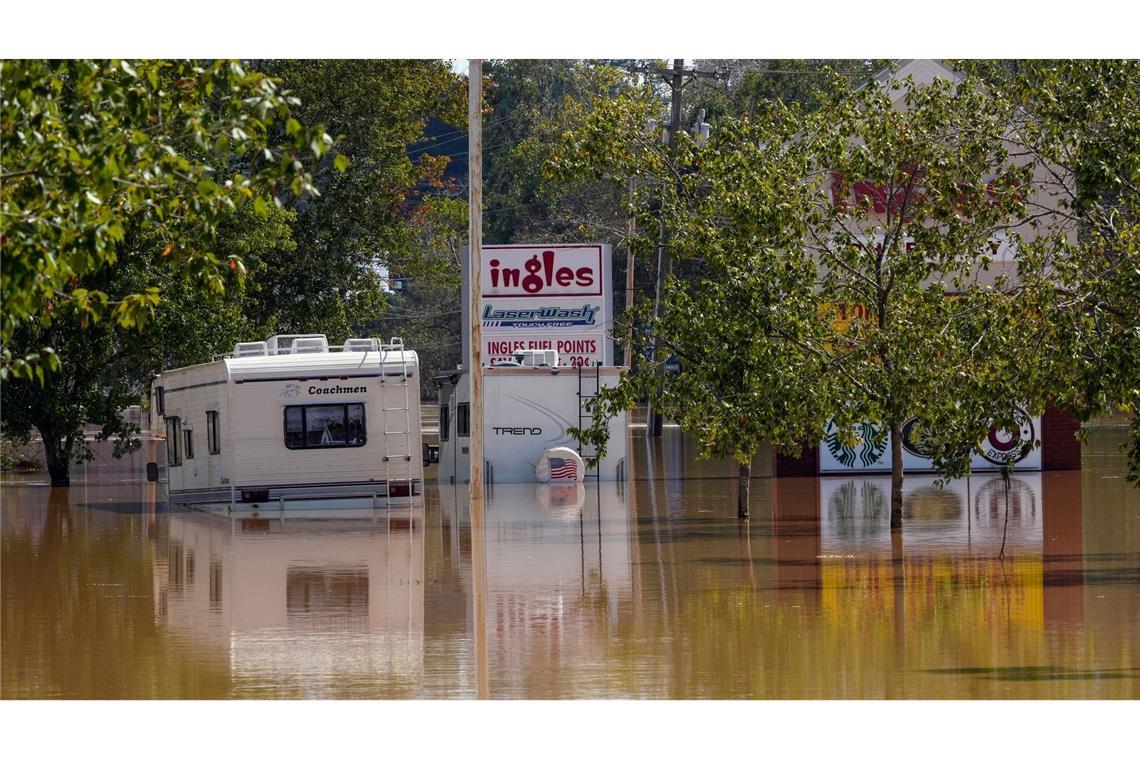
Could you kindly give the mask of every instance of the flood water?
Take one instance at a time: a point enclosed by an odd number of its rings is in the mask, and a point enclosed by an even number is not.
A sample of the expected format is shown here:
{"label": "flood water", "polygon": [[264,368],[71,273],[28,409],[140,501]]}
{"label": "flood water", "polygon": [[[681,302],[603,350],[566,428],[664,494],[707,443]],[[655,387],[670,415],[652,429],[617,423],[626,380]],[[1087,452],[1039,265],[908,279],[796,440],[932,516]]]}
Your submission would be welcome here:
{"label": "flood water", "polygon": [[928,476],[907,478],[904,537],[893,542],[888,527],[889,477],[755,478],[750,522],[738,522],[726,465],[695,461],[680,434],[670,429],[655,445],[634,437],[634,481],[566,487],[495,485],[482,514],[470,515],[463,486],[429,486],[422,510],[231,517],[167,509],[160,487],[144,482],[144,462],[158,458],[155,444],[119,462],[105,455],[75,471],[71,488],[49,488],[41,476],[6,475],[2,488],[2,697],[7,698],[784,698],[1074,698],[1140,698],[1140,493],[1125,481],[1120,429],[1095,429],[1080,472],[1017,473],[1011,482],[1005,560],[997,559],[1005,525],[1005,490],[999,478],[985,474],[937,490]]}

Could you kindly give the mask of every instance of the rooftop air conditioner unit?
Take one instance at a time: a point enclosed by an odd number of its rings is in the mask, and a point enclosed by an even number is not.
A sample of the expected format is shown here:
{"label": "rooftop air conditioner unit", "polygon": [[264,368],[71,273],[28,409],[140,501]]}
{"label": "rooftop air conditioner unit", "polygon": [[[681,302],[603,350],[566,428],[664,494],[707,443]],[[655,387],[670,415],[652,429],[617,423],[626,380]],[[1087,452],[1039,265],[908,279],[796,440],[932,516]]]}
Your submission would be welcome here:
{"label": "rooftop air conditioner unit", "polygon": [[317,336],[315,337],[299,337],[294,340],[292,344],[292,353],[296,354],[315,353],[326,353],[328,349],[327,339],[323,336]]}
{"label": "rooftop air conditioner unit", "polygon": [[240,342],[235,345],[233,356],[236,358],[256,356],[267,356],[269,353],[268,344],[264,341],[258,341],[254,342]]}
{"label": "rooftop air conditioner unit", "polygon": [[374,338],[350,338],[344,342],[343,350],[347,352],[366,352],[379,350],[378,341]]}
{"label": "rooftop air conditioner unit", "polygon": [[296,341],[303,339],[319,339],[321,344],[325,346],[323,350],[327,350],[327,342],[324,334],[294,334],[290,335],[278,335],[272,336],[268,339],[267,343],[270,355],[283,355],[295,353],[294,348]]}
{"label": "rooftop air conditioner unit", "polygon": [[558,367],[558,356],[557,351],[551,350],[524,350],[513,353],[513,359],[519,366],[532,367]]}

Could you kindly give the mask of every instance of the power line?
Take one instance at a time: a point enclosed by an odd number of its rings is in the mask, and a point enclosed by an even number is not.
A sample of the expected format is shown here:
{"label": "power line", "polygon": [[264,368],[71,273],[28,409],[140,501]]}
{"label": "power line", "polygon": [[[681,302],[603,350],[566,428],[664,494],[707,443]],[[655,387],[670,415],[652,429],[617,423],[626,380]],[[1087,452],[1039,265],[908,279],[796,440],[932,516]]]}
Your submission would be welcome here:
{"label": "power line", "polygon": [[424,319],[450,315],[460,313],[460,309],[446,311],[418,314],[409,313],[401,314],[386,314],[383,316],[373,318],[378,321],[384,320],[403,319]]}
{"label": "power line", "polygon": [[[454,129],[449,132],[442,133],[444,136],[453,132],[457,133],[455,137],[451,137],[445,140],[439,142],[429,141],[421,141],[421,144],[425,144],[429,147],[437,147],[460,140],[466,140],[467,136],[466,132],[462,132],[458,129]],[[496,125],[514,118],[521,114],[521,111],[512,111],[501,116],[500,118],[487,122],[486,126]],[[410,147],[404,152],[409,155],[414,152],[426,152],[426,148],[418,148]]]}

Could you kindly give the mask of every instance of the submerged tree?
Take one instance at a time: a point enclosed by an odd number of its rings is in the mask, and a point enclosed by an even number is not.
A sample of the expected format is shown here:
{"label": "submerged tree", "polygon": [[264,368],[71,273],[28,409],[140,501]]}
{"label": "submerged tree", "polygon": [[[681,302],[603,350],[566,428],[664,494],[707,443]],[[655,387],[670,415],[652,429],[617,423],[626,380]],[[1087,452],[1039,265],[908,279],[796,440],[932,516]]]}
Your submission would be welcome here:
{"label": "submerged tree", "polygon": [[[599,106],[581,130],[573,133],[550,167],[553,174],[595,171],[598,176],[639,178],[630,204],[643,233],[633,241],[644,253],[654,249],[662,219],[668,230],[671,257],[701,264],[700,278],[670,277],[665,294],[667,306],[655,319],[644,312],[629,317],[639,321],[631,351],[645,356],[656,342],[664,352],[643,362],[616,387],[603,390],[594,404],[593,427],[578,434],[604,452],[608,417],[649,395],[699,442],[701,456],[728,456],[739,462],[738,515],[747,518],[752,459],[764,442],[793,446],[822,432],[821,411],[832,404],[833,375],[828,370],[830,358],[816,347],[825,344],[828,322],[823,315],[814,262],[802,245],[812,186],[804,181],[810,156],[794,138],[801,119],[797,108],[773,107],[760,121],[723,121],[716,138],[701,148],[684,133],[663,147],[658,135],[644,133],[645,106],[628,98]],[[678,371],[659,371],[671,357],[680,365]]]}
{"label": "submerged tree", "polygon": [[1005,107],[1011,127],[1009,137],[1016,150],[1037,166],[1042,188],[1054,201],[1048,215],[1052,232],[1034,251],[1048,272],[1040,284],[1039,320],[1032,327],[1037,343],[1051,347],[1044,355],[1047,365],[1039,380],[1044,392],[1084,421],[1101,414],[1116,412],[1129,416],[1129,478],[1140,484],[1140,61],[1048,61],[1021,62],[1017,67],[977,65],[995,97]]}
{"label": "submerged tree", "polygon": [[[882,448],[889,435],[892,467],[891,527],[901,529],[904,423],[921,431],[922,448],[943,477],[968,473],[970,458],[992,424],[1014,430],[1026,406],[1039,413],[1042,405],[1027,379],[1036,365],[1026,342],[1026,285],[1017,278],[1015,254],[1021,232],[1033,236],[1032,227],[1024,227],[1028,197],[1036,193],[1031,168],[1011,158],[1002,111],[993,107],[990,96],[972,80],[956,82],[938,78],[922,87],[909,82],[862,88],[849,95],[829,98],[808,124],[803,139],[812,145],[815,175],[829,185],[811,207],[806,245],[819,265],[819,288],[833,307],[855,309],[861,316],[833,332],[826,349],[845,373],[840,403],[832,409],[831,438]],[[854,425],[868,421],[876,427],[856,435]]]}
{"label": "submerged tree", "polygon": [[[593,167],[601,174],[624,177],[639,173],[656,178],[672,256],[700,258],[707,268],[693,281],[670,280],[664,320],[643,323],[644,333],[660,337],[680,361],[680,372],[658,374],[647,364],[598,402],[590,438],[604,437],[600,419],[652,388],[706,453],[733,454],[743,464],[763,439],[786,445],[819,440],[826,426],[841,443],[884,446],[889,433],[893,455],[891,525],[898,530],[902,520],[902,427],[913,419],[924,430],[923,443],[942,475],[962,474],[990,425],[1010,426],[1026,404],[1041,406],[1022,381],[1033,365],[1021,342],[1025,288],[1006,273],[987,274],[995,258],[995,239],[1023,220],[1031,171],[1011,161],[1000,116],[974,84],[937,81],[925,87],[871,87],[825,96],[817,111],[805,115],[776,104],[752,120],[723,121],[705,148],[699,150],[682,138],[671,151],[661,151],[637,133],[639,114],[620,103],[597,110],[595,118],[569,137],[557,172]],[[836,320],[837,310],[855,310],[867,319]],[[638,207],[648,222],[648,205]]]}
{"label": "submerged tree", "polygon": [[[231,274],[223,292],[205,294],[159,259],[140,254],[156,244],[157,231],[128,225],[121,245],[119,263],[77,279],[73,287],[100,291],[113,301],[143,287],[159,298],[145,330],[124,326],[112,319],[90,321],[82,310],[62,307],[47,327],[33,321],[22,322],[16,329],[11,343],[18,351],[51,344],[64,359],[59,368],[39,378],[12,377],[0,384],[3,436],[27,443],[35,429],[42,441],[47,469],[53,485],[68,485],[71,464],[89,459],[92,454],[86,431],[93,427],[96,440],[112,440],[116,457],[138,447],[138,429],[121,414],[130,405],[145,404],[152,376],[165,368],[210,361],[213,355],[230,350],[235,342],[262,338],[261,327],[247,317],[249,291],[236,286],[236,274]],[[270,210],[264,218],[247,205],[220,224],[214,250],[248,261],[253,281],[270,260],[291,247],[285,212]]]}

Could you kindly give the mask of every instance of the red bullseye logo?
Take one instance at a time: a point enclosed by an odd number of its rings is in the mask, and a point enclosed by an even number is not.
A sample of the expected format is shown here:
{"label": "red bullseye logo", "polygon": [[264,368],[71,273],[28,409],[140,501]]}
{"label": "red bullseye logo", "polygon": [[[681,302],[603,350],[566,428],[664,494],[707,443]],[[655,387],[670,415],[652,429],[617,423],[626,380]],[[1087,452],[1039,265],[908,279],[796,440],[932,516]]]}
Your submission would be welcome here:
{"label": "red bullseye logo", "polygon": [[992,424],[982,448],[982,456],[990,463],[1003,466],[1017,463],[1025,458],[1031,452],[1036,436],[1032,420],[1025,410],[1019,409],[1015,418],[1016,430],[999,429]]}

